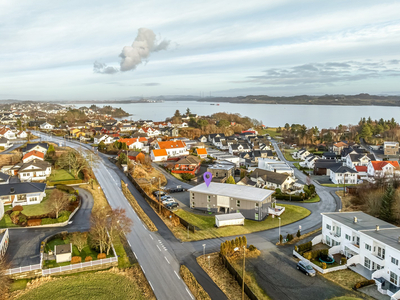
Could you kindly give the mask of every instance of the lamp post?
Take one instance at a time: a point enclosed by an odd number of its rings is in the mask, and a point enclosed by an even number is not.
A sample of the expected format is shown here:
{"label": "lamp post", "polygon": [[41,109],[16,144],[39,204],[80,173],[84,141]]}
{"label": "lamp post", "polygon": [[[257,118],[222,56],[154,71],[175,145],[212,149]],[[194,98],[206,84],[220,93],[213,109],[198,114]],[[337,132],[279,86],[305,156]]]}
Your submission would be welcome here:
{"label": "lamp post", "polygon": [[281,243],[281,238],[280,240],[281,233],[280,229],[281,223],[281,219],[282,218],[278,217],[279,224],[278,229],[279,227],[279,243]]}
{"label": "lamp post", "polygon": [[243,263],[242,278],[242,300],[244,300],[244,285],[245,279],[244,281],[245,277],[245,256],[246,246],[243,246]]}
{"label": "lamp post", "polygon": [[205,257],[205,248],[206,244],[202,244],[203,248],[203,252],[204,260],[204,262],[206,258]]}

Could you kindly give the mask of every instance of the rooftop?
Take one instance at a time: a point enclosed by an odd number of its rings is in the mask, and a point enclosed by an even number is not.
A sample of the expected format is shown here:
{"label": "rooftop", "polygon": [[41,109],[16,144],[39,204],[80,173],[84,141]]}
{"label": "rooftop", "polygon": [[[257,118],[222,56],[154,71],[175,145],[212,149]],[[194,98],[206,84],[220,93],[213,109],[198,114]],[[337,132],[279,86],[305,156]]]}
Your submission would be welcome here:
{"label": "rooftop", "polygon": [[204,183],[189,189],[190,192],[195,192],[207,194],[212,195],[216,195],[225,196],[233,198],[254,201],[261,202],[274,193],[274,191],[263,189],[256,188],[248,186],[241,185],[237,185],[221,183],[215,183],[213,182],[208,186]]}
{"label": "rooftop", "polygon": [[57,255],[61,254],[72,253],[72,247],[71,242],[70,244],[58,245],[55,246],[55,254]]}
{"label": "rooftop", "polygon": [[382,229],[381,226],[377,232],[376,228],[372,230],[367,230],[361,231],[365,234],[381,242],[394,248],[398,250],[400,250],[399,236],[400,236],[400,228],[398,227],[394,228]]}
{"label": "rooftop", "polygon": [[226,220],[241,219],[245,219],[245,217],[240,213],[229,213],[231,214],[227,214],[215,215],[215,218],[220,221]]}
{"label": "rooftop", "polygon": [[215,164],[210,166],[206,169],[215,170],[230,170],[236,166],[234,164],[230,164],[224,163],[226,164],[221,163],[217,163]]}

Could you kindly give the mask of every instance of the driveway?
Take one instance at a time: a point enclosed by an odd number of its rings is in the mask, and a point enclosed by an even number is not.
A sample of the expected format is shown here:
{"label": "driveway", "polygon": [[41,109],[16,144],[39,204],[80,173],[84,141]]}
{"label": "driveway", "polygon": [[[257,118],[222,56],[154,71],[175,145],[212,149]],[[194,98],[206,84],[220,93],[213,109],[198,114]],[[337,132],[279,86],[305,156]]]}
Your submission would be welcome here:
{"label": "driveway", "polygon": [[167,185],[164,187],[168,189],[173,188],[175,188],[180,185],[182,188],[189,189],[193,187],[193,185],[186,183],[176,178],[166,171],[156,163],[152,163],[152,166],[162,173],[166,178],[167,180]]}
{"label": "driveway", "polygon": [[42,228],[11,228],[9,231],[9,246],[7,252],[8,257],[12,263],[12,267],[20,267],[32,265],[40,263],[40,242],[46,237],[62,231],[74,232],[75,231],[87,231],[90,227],[90,217],[93,204],[93,196],[87,191],[78,187],[79,193],[82,197],[82,202],[81,207],[72,219],[73,223],[64,227]]}

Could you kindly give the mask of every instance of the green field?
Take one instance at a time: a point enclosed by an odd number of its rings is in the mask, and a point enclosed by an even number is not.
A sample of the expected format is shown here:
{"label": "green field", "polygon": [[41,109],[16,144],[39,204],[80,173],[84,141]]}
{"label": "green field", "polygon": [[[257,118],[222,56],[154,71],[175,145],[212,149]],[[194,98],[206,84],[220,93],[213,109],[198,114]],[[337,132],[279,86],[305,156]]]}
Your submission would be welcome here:
{"label": "green field", "polygon": [[[333,184],[321,184],[322,186],[331,187],[339,187],[343,188],[344,186],[344,184],[335,184],[331,183]],[[352,186],[357,184],[346,184],[346,186]]]}
{"label": "green field", "polygon": [[[188,240],[186,230],[178,234],[179,238],[185,241],[194,240],[200,240],[221,237],[236,235],[243,235],[249,233],[275,228],[279,226],[278,218],[273,218],[269,216],[262,221],[245,220],[245,226],[231,226],[219,228],[215,227],[215,216],[213,216],[194,214],[180,209],[174,213],[200,229],[194,233],[190,233]],[[281,215],[281,226],[292,223],[307,217],[310,213],[309,209],[294,205],[279,204],[280,206],[284,206],[286,208],[285,212]]]}
{"label": "green field", "polygon": [[266,128],[268,129],[263,129],[258,132],[262,135],[268,134],[272,137],[270,138],[274,138],[280,135],[281,134],[276,132],[277,128]]}
{"label": "green field", "polygon": [[[53,182],[62,181],[75,180],[74,176],[69,172],[67,170],[61,169],[53,169],[52,173],[48,179],[48,181]],[[78,176],[78,179],[83,179],[83,174],[80,172]]]}
{"label": "green field", "polygon": [[37,300],[48,299],[55,300],[74,299],[97,300],[125,300],[129,299],[138,300],[145,299],[136,283],[122,275],[110,273],[84,273],[76,275],[65,277],[52,281],[44,283],[40,286],[29,291],[18,298],[18,300]]}

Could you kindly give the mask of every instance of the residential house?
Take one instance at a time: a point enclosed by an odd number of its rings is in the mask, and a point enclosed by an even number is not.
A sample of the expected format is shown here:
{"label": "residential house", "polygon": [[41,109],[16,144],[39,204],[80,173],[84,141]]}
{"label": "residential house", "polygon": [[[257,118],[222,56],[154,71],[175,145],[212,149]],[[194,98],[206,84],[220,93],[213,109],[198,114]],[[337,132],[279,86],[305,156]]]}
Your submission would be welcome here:
{"label": "residential house", "polygon": [[368,166],[355,166],[355,169],[358,173],[358,179],[362,179],[368,177],[368,172],[367,174],[368,168]]}
{"label": "residential house", "polygon": [[357,171],[353,169],[346,166],[334,166],[330,168],[330,180],[335,184],[341,184],[345,183],[346,184],[356,184],[357,182]]}
{"label": "residential house", "polygon": [[145,158],[145,154],[141,152],[137,151],[130,151],[127,153],[127,157],[128,155],[129,160],[138,161],[143,161]]}
{"label": "residential house", "polygon": [[40,128],[42,130],[53,130],[55,126],[47,122],[46,122],[42,124],[41,123]]}
{"label": "residential house", "polygon": [[313,154],[310,154],[310,155],[306,157],[306,159],[302,162],[299,163],[300,166],[304,168],[313,169],[314,169],[315,161],[319,159],[320,159],[320,157]]}
{"label": "residential house", "polygon": [[322,235],[317,238],[321,238],[322,242],[331,247],[329,250],[329,254],[342,253],[348,258],[347,264],[350,269],[358,269],[375,281],[378,291],[393,297],[390,299],[399,299],[400,295],[400,270],[399,266],[400,252],[400,228],[396,226],[359,211],[341,212],[322,213]]}
{"label": "residential house", "polygon": [[335,160],[327,159],[329,160],[319,159],[314,161],[314,167],[313,174],[316,175],[326,175],[330,176],[330,169],[333,168],[337,168],[343,165],[343,163],[342,162],[338,162]]}
{"label": "residential house", "polygon": [[274,157],[273,152],[270,150],[254,150],[252,153],[252,159],[256,164],[258,163],[258,159],[263,158],[273,159]]}
{"label": "residential house", "polygon": [[11,147],[13,144],[10,143],[9,140],[3,137],[0,137],[0,147],[4,148],[2,149],[7,149]]}
{"label": "residential house", "polygon": [[27,163],[33,160],[39,160],[43,161],[45,156],[43,152],[38,151],[34,150],[32,150],[24,155],[22,159],[23,163]]}
{"label": "residential house", "polygon": [[151,160],[155,162],[162,161],[166,161],[168,158],[168,154],[166,150],[167,149],[153,149],[150,154]]}
{"label": "residential house", "polygon": [[225,134],[221,133],[217,133],[215,134],[209,134],[208,137],[208,141],[211,142],[212,142],[215,137],[222,138],[220,137],[225,138]]}
{"label": "residential house", "polygon": [[241,213],[245,218],[260,221],[268,216],[268,208],[271,207],[273,191],[265,189],[260,189],[248,186],[211,182],[208,186],[204,183],[201,184],[189,189],[190,195],[190,208],[195,209],[217,213],[217,212],[230,213]]}
{"label": "residential house", "polygon": [[355,166],[368,166],[369,162],[375,160],[375,158],[373,154],[353,154],[351,153],[347,155],[346,160],[346,164],[349,168],[353,168],[353,170]]}
{"label": "residential house", "polygon": [[394,156],[399,154],[399,144],[398,142],[386,141],[385,141],[383,146],[384,154],[385,155],[390,156]]}
{"label": "residential house", "polygon": [[45,183],[23,182],[22,183],[4,184],[0,186],[0,199],[4,205],[8,205],[12,204],[13,207],[17,205],[29,205],[36,204],[40,203],[45,196],[45,191],[46,185]]}
{"label": "residential house", "polygon": [[11,176],[2,172],[0,172],[0,185],[4,184],[8,184]]}
{"label": "residential house", "polygon": [[324,152],[322,155],[322,159],[334,159],[335,161],[336,157],[336,154],[333,152]]}
{"label": "residential house", "polygon": [[367,174],[372,177],[392,177],[396,174],[398,176],[400,176],[400,171],[399,162],[397,161],[370,161],[367,167]]}
{"label": "residential house", "polygon": [[142,127],[137,131],[140,133],[145,133],[150,137],[152,137],[157,136],[161,134],[159,130],[158,129],[154,129],[150,127]]}
{"label": "residential house", "polygon": [[297,181],[290,176],[290,175],[273,172],[263,169],[257,168],[251,173],[250,178],[251,180],[256,183],[256,187],[262,188],[266,188],[274,190],[278,188],[284,193],[292,189],[294,184]]}
{"label": "residential house", "polygon": [[233,177],[235,176],[235,172],[236,166],[235,164],[228,161],[217,161],[216,163],[207,167],[207,172],[211,173],[213,177],[211,178],[216,179],[227,178],[231,176]]}
{"label": "residential house", "polygon": [[207,151],[207,149],[205,148],[198,148],[195,150],[197,155],[202,159],[206,159],[208,154]]}
{"label": "residential house", "polygon": [[179,129],[174,127],[166,127],[162,129],[160,129],[160,133],[165,136],[174,137],[180,136],[179,135]]}
{"label": "residential house", "polygon": [[16,139],[16,135],[10,128],[4,127],[0,129],[0,137],[3,137],[7,139]]}
{"label": "residential house", "polygon": [[101,134],[103,135],[95,136],[94,139],[94,144],[99,144],[100,142],[104,142],[104,144],[110,144],[114,142],[114,141],[113,137],[108,135],[109,134]]}
{"label": "residential house", "polygon": [[131,124],[124,124],[119,127],[120,132],[130,132],[136,130],[136,126]]}
{"label": "residential house", "polygon": [[199,140],[200,142],[205,143],[207,142],[207,137],[203,135],[199,138]]}
{"label": "residential house", "polygon": [[195,175],[200,167],[201,160],[198,157],[194,156],[188,156],[186,157],[181,159],[175,163],[174,168],[170,171],[173,173],[178,173],[176,174],[184,173],[188,174]]}
{"label": "residential house", "polygon": [[346,160],[348,154],[366,154],[369,152],[357,145],[352,145],[354,146],[351,146],[343,148],[340,155],[341,155],[342,160]]}
{"label": "residential house", "polygon": [[174,157],[181,156],[189,155],[189,152],[187,151],[185,142],[179,140],[177,141],[171,141],[157,142],[155,146],[155,149],[164,149],[167,151],[167,155],[170,157]]}
{"label": "residential house", "polygon": [[229,153],[233,155],[234,154],[238,154],[244,152],[251,152],[252,150],[250,145],[246,143],[241,143],[237,144],[230,144],[229,147]]}
{"label": "residential house", "polygon": [[349,146],[348,145],[346,142],[340,141],[342,142],[338,142],[334,144],[333,145],[332,150],[336,155],[340,155],[341,151],[345,148]]}
{"label": "residential house", "polygon": [[28,133],[25,131],[20,131],[16,134],[17,138],[22,139],[26,139],[28,137]]}
{"label": "residential house", "polygon": [[119,139],[118,141],[127,145],[128,149],[140,149],[140,150],[144,147],[144,143],[140,142],[140,140],[144,141],[148,141],[147,140],[146,138],[125,138],[123,139]]}
{"label": "residential house", "polygon": [[27,144],[26,147],[22,149],[23,155],[27,154],[28,152],[35,151],[41,152],[45,154],[47,153],[48,147],[49,146],[48,143],[29,143],[31,144]]}
{"label": "residential house", "polygon": [[51,176],[51,165],[49,162],[38,160],[33,160],[26,163],[21,162],[15,165],[9,170],[10,174],[14,175],[18,175],[18,177],[22,182],[31,181],[45,181],[47,177]]}
{"label": "residential house", "polygon": [[258,168],[282,174],[286,174],[292,176],[294,176],[294,170],[286,163],[282,161],[278,161],[273,159],[263,158],[259,158],[258,161]]}

